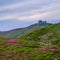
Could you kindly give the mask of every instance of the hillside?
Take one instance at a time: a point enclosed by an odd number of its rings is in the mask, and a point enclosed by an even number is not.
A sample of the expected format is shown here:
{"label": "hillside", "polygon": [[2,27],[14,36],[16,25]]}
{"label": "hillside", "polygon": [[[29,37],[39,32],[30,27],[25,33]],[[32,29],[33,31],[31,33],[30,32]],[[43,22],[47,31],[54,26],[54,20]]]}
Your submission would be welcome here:
{"label": "hillside", "polygon": [[4,32],[0,32],[0,36],[8,38],[15,38],[24,34],[35,29],[40,28],[44,26],[46,26],[50,24],[51,23],[43,23],[43,22],[42,20],[40,24],[39,22],[34,24],[33,24],[30,26],[23,28],[14,29],[9,31],[4,31],[6,32],[2,31]]}
{"label": "hillside", "polygon": [[60,58],[60,23],[52,25],[49,25],[45,27],[40,28],[33,31],[27,33],[22,36],[19,37],[15,39],[10,38],[6,38],[0,37],[0,60],[59,60]]}
{"label": "hillside", "polygon": [[37,29],[24,35],[25,36],[21,36],[20,39],[25,40],[37,41],[38,42],[42,43],[46,44],[44,43],[48,44],[49,43],[54,44],[58,44],[60,47],[60,23],[57,24],[49,25],[45,27]]}

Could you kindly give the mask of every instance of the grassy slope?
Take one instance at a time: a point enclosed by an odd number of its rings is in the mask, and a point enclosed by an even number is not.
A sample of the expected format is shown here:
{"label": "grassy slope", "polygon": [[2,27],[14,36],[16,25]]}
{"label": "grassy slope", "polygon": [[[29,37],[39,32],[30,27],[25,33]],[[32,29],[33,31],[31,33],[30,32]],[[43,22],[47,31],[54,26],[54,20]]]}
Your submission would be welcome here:
{"label": "grassy slope", "polygon": [[38,29],[37,29],[24,35],[25,36],[21,36],[20,39],[25,40],[30,40],[43,42],[51,42],[52,44],[55,43],[53,44],[57,43],[55,44],[60,44],[59,41],[60,43],[60,23],[58,24],[51,25]]}
{"label": "grassy slope", "polygon": [[[3,60],[50,60],[59,59],[60,55],[60,44],[57,44],[60,42],[59,38],[60,39],[59,35],[60,37],[60,24],[56,24],[54,25],[50,25],[46,27],[39,29],[33,31],[28,33],[23,36],[19,38],[14,39],[2,38],[0,36],[0,59]],[[49,42],[53,44],[51,45],[47,46],[49,45],[38,44],[38,42]],[[30,38],[27,39],[28,35]],[[12,43],[11,41],[12,39]],[[10,40],[10,44],[9,42]],[[58,43],[55,43],[56,42]]]}

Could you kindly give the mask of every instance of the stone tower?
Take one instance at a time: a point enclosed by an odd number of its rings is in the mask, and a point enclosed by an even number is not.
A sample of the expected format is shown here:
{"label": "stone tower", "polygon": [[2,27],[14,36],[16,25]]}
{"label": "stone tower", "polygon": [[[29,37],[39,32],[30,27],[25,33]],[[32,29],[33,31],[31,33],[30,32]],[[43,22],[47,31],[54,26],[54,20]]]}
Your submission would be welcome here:
{"label": "stone tower", "polygon": [[47,22],[45,21],[39,20],[38,23],[38,25],[47,24]]}
{"label": "stone tower", "polygon": [[42,24],[42,20],[40,20],[39,19],[38,24]]}

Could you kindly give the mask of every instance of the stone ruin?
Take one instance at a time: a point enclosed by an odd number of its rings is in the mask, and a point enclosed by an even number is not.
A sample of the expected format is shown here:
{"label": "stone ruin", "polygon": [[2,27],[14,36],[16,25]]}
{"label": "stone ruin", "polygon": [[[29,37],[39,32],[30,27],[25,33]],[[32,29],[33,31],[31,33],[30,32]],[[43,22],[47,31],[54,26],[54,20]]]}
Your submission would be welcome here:
{"label": "stone ruin", "polygon": [[39,20],[38,23],[39,25],[43,24],[47,24],[47,22],[45,21]]}

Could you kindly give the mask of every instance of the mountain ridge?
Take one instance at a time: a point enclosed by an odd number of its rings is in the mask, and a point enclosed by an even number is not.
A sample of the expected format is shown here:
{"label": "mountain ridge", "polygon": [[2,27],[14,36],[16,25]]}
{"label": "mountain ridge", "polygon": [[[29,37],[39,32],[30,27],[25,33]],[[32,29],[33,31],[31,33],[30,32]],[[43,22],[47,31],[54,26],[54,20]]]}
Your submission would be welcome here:
{"label": "mountain ridge", "polygon": [[32,30],[40,28],[48,25],[52,23],[48,23],[45,21],[40,21],[42,20],[38,21],[38,23],[36,23],[24,28],[19,28],[7,31],[2,31],[4,32],[0,31],[0,36],[8,38],[15,38],[26,33],[27,32],[32,31]]}

